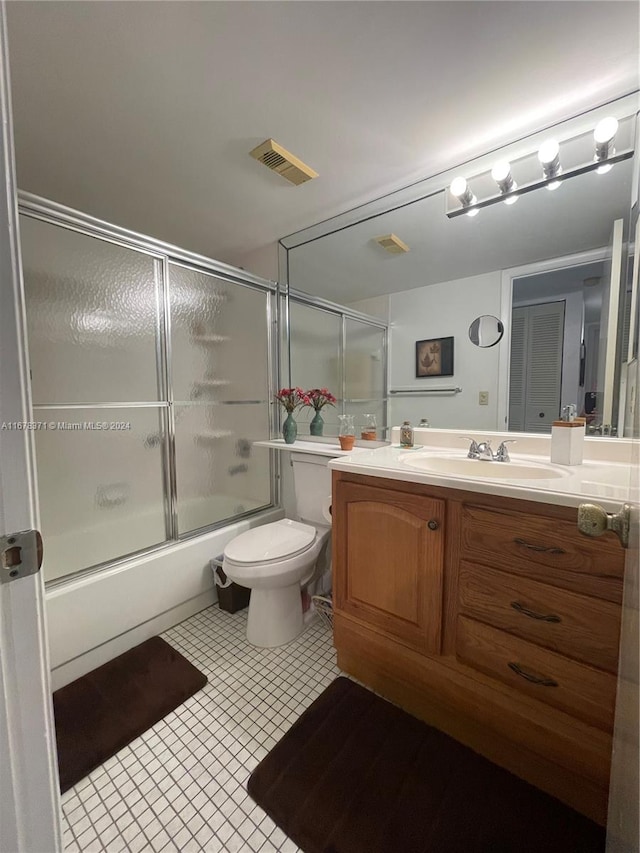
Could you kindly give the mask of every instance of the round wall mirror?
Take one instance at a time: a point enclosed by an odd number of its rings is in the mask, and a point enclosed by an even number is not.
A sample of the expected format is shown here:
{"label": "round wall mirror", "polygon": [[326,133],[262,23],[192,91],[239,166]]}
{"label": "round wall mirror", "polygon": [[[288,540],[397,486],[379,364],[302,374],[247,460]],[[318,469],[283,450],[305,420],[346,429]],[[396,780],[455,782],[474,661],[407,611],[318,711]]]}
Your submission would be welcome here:
{"label": "round wall mirror", "polygon": [[492,315],[483,315],[476,318],[469,327],[469,337],[472,343],[482,348],[487,348],[495,345],[502,339],[504,332],[504,328],[503,324],[499,319]]}

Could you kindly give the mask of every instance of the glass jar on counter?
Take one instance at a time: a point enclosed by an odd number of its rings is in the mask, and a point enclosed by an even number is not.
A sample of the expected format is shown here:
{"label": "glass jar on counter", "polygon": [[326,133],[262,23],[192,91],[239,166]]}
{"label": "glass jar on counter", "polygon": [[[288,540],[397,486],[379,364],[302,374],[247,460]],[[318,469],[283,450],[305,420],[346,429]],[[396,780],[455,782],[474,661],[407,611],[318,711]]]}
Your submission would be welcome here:
{"label": "glass jar on counter", "polygon": [[339,424],[339,434],[338,434],[341,450],[352,450],[355,442],[355,434],[354,415],[343,414],[338,416]]}
{"label": "glass jar on counter", "polygon": [[361,429],[361,440],[377,440],[377,424],[375,414],[363,414],[363,423]]}

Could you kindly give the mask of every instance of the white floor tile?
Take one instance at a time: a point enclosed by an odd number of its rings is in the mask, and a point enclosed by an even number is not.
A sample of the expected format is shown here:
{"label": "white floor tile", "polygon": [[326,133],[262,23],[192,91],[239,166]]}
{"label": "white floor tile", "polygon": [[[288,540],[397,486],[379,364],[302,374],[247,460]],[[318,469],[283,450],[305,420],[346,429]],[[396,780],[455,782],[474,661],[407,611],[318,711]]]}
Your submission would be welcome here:
{"label": "white floor tile", "polygon": [[246,643],[246,611],[231,615],[212,606],[163,634],[164,638],[209,677],[205,688],[62,796],[66,850],[82,853],[133,853],[137,851],[195,853],[298,853],[297,847],[246,794],[246,780],[255,767],[303,711],[339,673],[329,632],[317,621],[299,639],[281,649],[258,649]]}

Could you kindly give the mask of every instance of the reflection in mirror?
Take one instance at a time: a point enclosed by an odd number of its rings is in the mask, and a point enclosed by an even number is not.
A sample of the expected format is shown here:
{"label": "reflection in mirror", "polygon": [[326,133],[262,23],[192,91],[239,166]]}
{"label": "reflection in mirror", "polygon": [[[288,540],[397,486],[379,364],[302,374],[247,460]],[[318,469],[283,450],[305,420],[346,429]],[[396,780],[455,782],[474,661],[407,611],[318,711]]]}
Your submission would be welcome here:
{"label": "reflection in mirror", "polygon": [[[450,182],[458,174],[490,177],[493,160],[508,160],[539,171],[538,147],[552,135],[559,140],[562,157],[574,163],[593,161],[593,126],[613,111],[619,120],[616,149],[634,148],[636,128],[635,99],[626,98],[595,110],[402,191],[284,239],[290,286],[349,307],[389,323],[387,423],[394,424],[427,416],[433,427],[474,430],[519,430],[547,432],[564,404],[573,403],[587,416],[592,434],[623,435],[618,413],[625,409],[621,381],[628,358],[629,312],[632,296],[625,291],[630,277],[629,238],[633,175],[638,153],[604,172],[588,171],[547,189],[543,186],[520,197],[517,205],[495,204],[480,209],[477,216],[446,217]],[[413,357],[416,341],[453,336],[456,358],[451,394],[431,380],[414,376]],[[484,316],[503,324],[503,335],[491,345],[484,343]],[[409,251],[388,253],[377,239],[392,233]],[[544,370],[554,373],[545,397],[537,392]],[[474,184],[473,191],[483,197],[489,193]]]}
{"label": "reflection in mirror", "polygon": [[469,328],[469,337],[472,343],[481,348],[488,348],[496,345],[502,339],[504,332],[504,327],[502,322],[497,318],[492,315],[482,315],[474,320]]}
{"label": "reflection in mirror", "polygon": [[382,438],[386,430],[386,325],[376,320],[357,315],[338,306],[312,299],[299,299],[294,295],[289,297],[290,346],[290,384],[305,389],[326,389],[337,398],[335,405],[328,405],[322,408],[322,432],[312,431],[311,423],[316,413],[312,407],[302,407],[295,414],[299,435],[338,436],[341,415],[351,415],[358,436],[377,423]]}

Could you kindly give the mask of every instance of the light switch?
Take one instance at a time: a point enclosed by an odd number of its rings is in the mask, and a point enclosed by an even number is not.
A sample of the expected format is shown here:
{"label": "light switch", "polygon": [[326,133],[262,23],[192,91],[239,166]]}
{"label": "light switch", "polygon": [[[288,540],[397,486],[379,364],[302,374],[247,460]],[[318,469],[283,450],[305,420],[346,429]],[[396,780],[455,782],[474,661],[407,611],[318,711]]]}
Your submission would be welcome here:
{"label": "light switch", "polygon": [[479,394],[479,405],[485,405],[485,406],[489,404],[489,392],[487,391],[480,391]]}

